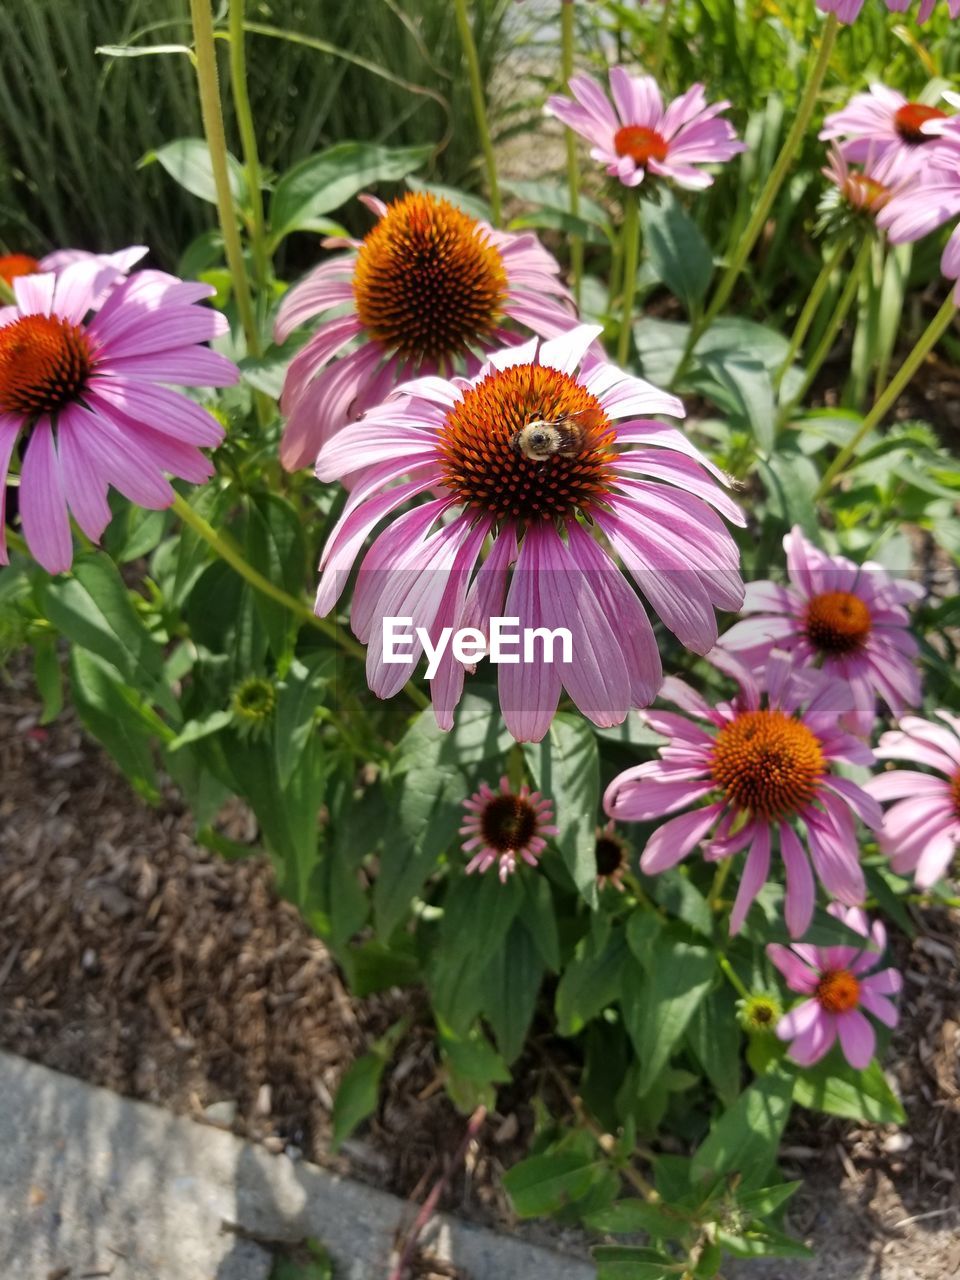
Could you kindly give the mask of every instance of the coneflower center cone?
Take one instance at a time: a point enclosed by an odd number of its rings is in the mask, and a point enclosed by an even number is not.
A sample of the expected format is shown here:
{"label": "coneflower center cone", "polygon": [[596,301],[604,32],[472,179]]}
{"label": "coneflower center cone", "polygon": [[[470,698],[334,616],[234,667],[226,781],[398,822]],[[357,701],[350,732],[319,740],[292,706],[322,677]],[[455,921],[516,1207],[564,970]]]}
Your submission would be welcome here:
{"label": "coneflower center cone", "polygon": [[780,710],[764,709],[743,712],[718,732],[712,754],[712,777],[732,804],[768,819],[778,819],[796,812],[814,798],[818,781],[824,771],[824,761],[819,740],[805,724]]}
{"label": "coneflower center cone", "polygon": [[15,278],[38,273],[41,269],[38,260],[28,255],[15,253],[7,255],[0,256],[0,278],[9,285]]}
{"label": "coneflower center cone", "polygon": [[823,1009],[830,1013],[836,1014],[845,1013],[857,1007],[859,1000],[860,983],[853,973],[842,970],[828,970],[823,973],[815,989],[815,997]]}
{"label": "coneflower center cone", "polygon": [[922,132],[922,125],[933,119],[947,118],[947,113],[938,108],[919,103],[911,102],[905,104],[896,111],[894,118],[895,128],[902,140],[910,145],[924,144],[933,140],[933,135]]}
{"label": "coneflower center cone", "polygon": [[499,794],[487,802],[480,816],[480,828],[485,844],[500,854],[515,852],[524,848],[536,834],[538,825],[537,811],[528,800],[513,794]]}
{"label": "coneflower center cone", "polygon": [[358,253],[352,284],[358,317],[370,338],[410,358],[416,364],[459,355],[490,335],[501,321],[508,281],[500,253],[478,222],[445,200],[422,193],[412,193],[394,202],[364,239]]}
{"label": "coneflower center cone", "polygon": [[90,343],[82,327],[53,316],[34,314],[21,317],[0,329],[0,411],[31,416],[53,412],[77,397],[85,385],[93,364]]}
{"label": "coneflower center cone", "polygon": [[668,144],[662,135],[655,130],[645,126],[629,125],[618,129],[614,137],[614,147],[617,155],[630,157],[639,166],[644,166],[651,160],[664,161],[668,154]]}
{"label": "coneflower center cone", "polygon": [[[560,518],[588,508],[610,490],[613,480],[615,431],[597,399],[573,378],[557,370],[539,365],[519,365],[492,373],[465,391],[463,399],[449,411],[440,432],[440,451],[445,481],[462,503],[483,509],[502,519],[509,516],[526,521]],[[524,428],[533,423],[545,423],[555,451],[545,458],[533,458],[524,452]]]}
{"label": "coneflower center cone", "polygon": [[807,605],[805,627],[806,635],[812,645],[826,654],[841,655],[857,651],[863,647],[871,631],[872,621],[869,608],[864,601],[852,593],[837,591],[824,593],[814,596]]}

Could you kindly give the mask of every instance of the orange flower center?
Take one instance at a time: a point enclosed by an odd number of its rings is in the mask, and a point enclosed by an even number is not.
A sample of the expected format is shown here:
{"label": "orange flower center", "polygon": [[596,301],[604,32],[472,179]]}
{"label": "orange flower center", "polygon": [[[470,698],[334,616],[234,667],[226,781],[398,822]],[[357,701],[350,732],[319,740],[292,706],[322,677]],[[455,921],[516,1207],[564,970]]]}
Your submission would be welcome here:
{"label": "orange flower center", "polygon": [[951,780],[950,786],[956,815],[960,820],[960,771],[958,771]]}
{"label": "orange flower center", "polygon": [[779,710],[766,709],[743,712],[718,732],[712,754],[712,777],[732,804],[768,819],[778,819],[796,812],[813,799],[820,778],[824,772],[824,763],[819,740],[805,724]]}
{"label": "orange flower center", "polygon": [[807,606],[805,628],[807,637],[814,646],[826,654],[841,655],[857,651],[863,647],[871,631],[872,621],[869,609],[862,599],[852,593],[836,591],[824,593],[813,597]]}
{"label": "orange flower center", "polygon": [[638,166],[645,166],[651,160],[664,161],[668,154],[668,143],[660,133],[645,126],[629,125],[619,128],[614,137],[614,149],[619,156],[630,156]]}
{"label": "orange flower center", "polygon": [[52,316],[35,314],[22,317],[0,329],[0,411],[31,416],[53,412],[77,396],[82,391],[92,367],[92,355],[88,339],[81,327]]}
{"label": "orange flower center", "polygon": [[34,274],[40,272],[40,264],[36,259],[28,255],[16,253],[0,257],[0,278],[9,285],[17,277]]}
{"label": "orange flower center", "polygon": [[475,506],[502,518],[510,516],[523,520],[553,519],[587,508],[608,492],[612,481],[614,431],[598,400],[567,374],[539,365],[520,365],[492,373],[466,392],[462,401],[449,411],[440,433],[440,451],[446,483],[464,504]]}
{"label": "orange flower center", "polygon": [[439,360],[462,353],[492,333],[499,323],[507,290],[507,278],[500,254],[478,222],[446,201],[423,193],[412,193],[394,202],[361,244],[354,272],[353,287],[358,317],[370,338],[401,353],[416,363]]}
{"label": "orange flower center", "polygon": [[938,108],[918,103],[911,102],[905,104],[896,111],[894,118],[895,128],[901,139],[910,145],[922,144],[932,141],[932,136],[923,132],[921,126],[930,120],[946,118],[948,113]]}
{"label": "orange flower center", "polygon": [[815,990],[815,996],[823,1009],[830,1013],[836,1014],[845,1013],[857,1007],[859,1000],[860,985],[856,976],[847,970],[827,970],[822,975]]}
{"label": "orange flower center", "polygon": [[882,184],[864,174],[850,173],[843,185],[843,196],[852,208],[874,214],[880,210],[891,198],[891,191]]}
{"label": "orange flower center", "polygon": [[513,794],[499,794],[488,802],[480,817],[480,830],[486,845],[500,854],[519,851],[524,848],[536,834],[538,825],[537,812],[529,801]]}

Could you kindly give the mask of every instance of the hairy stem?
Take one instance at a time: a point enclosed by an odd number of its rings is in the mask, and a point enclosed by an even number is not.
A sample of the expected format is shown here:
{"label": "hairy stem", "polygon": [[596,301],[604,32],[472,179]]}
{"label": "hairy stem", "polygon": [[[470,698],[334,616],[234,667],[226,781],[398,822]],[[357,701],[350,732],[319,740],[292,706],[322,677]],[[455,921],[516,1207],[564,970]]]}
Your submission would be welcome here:
{"label": "hairy stem", "polygon": [[[573,74],[574,36],[574,9],[573,0],[561,0],[561,76],[564,88]],[[566,126],[565,133],[570,212],[576,217],[579,213],[580,182],[576,138],[574,132]],[[583,271],[584,247],[582,238],[578,235],[570,235],[571,283],[576,303],[579,309],[581,298],[581,283]]]}
{"label": "hairy stem", "polygon": [[837,241],[832,251],[824,263],[797,320],[786,356],[774,378],[774,389],[778,391],[785,375],[792,365],[802,346],[828,287],[833,273],[846,253],[849,243],[849,235],[842,235]]}
{"label": "hairy stem", "polygon": [[622,230],[624,271],[620,334],[618,340],[617,359],[620,366],[625,366],[629,353],[637,272],[639,261],[640,237],[640,223],[639,200],[637,193],[631,189],[627,189],[625,194],[624,219]]}
{"label": "hairy stem", "polygon": [[467,10],[466,0],[454,0],[455,16],[468,71],[475,120],[486,165],[492,220],[495,226],[500,225],[502,212],[495,156],[488,121],[479,60]]}

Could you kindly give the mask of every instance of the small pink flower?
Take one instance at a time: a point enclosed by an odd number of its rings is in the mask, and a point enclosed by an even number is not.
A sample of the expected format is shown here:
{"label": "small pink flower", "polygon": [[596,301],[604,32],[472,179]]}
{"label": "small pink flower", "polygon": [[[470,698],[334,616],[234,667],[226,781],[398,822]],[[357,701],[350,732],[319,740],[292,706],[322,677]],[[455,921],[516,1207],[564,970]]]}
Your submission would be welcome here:
{"label": "small pink flower", "polygon": [[665,108],[657,81],[651,76],[630,76],[622,66],[610,69],[611,103],[599,82],[584,73],[571,78],[568,85],[575,101],[559,94],[548,98],[546,110],[593,144],[590,155],[606,165],[606,172],[631,188],[640,185],[647,174],[675,181],[678,186],[690,189],[703,189],[713,184],[713,177],[696,166],[725,162],[746,148],[737,138],[731,124],[717,117],[732,104],[725,100],[708,106],[703,86],[697,83]]}
{"label": "small pink flower", "polygon": [[[587,353],[601,330],[582,325],[557,339],[496,352],[474,379],[423,378],[398,389],[390,399],[326,443],[317,459],[317,477],[331,483],[352,469],[364,471],[323,551],[316,610],[322,617],[333,608],[368,537],[384,520],[390,520],[363,557],[351,605],[351,625],[367,649],[367,683],[380,698],[394,695],[412,675],[424,649],[419,640],[390,663],[384,648],[385,618],[408,618],[435,643],[443,629],[473,629],[488,642],[492,618],[516,618],[520,629],[568,630],[570,651],[544,663],[541,653],[497,666],[500,701],[507,727],[517,740],[541,741],[555,714],[562,687],[594,724],[621,724],[632,707],[650,704],[663,678],[657,645],[641,600],[626,578],[630,575],[669,628],[687,647],[704,654],[717,642],[716,608],[738,609],[743,598],[738,549],[718,513],[739,524],[744,517],[709,473],[724,478],[680,431],[648,416],[657,412],[681,418],[684,408],[677,398]],[[449,644],[429,685],[437,722],[450,729],[468,668]],[[416,497],[430,500],[399,514]]]}
{"label": "small pink flower", "polygon": [[825,1056],[838,1038],[846,1060],[856,1069],[866,1069],[874,1056],[876,1041],[874,1029],[863,1009],[891,1028],[898,1023],[898,1010],[888,997],[901,991],[902,977],[893,967],[870,974],[886,950],[886,931],[879,921],[870,928],[862,910],[834,905],[827,909],[847,926],[870,940],[870,949],[844,945],[821,947],[798,943],[788,947],[777,944],[768,944],[767,955],[784,976],[789,989],[808,997],[782,1017],[776,1028],[779,1039],[792,1041],[788,1056],[801,1066],[810,1066]]}
{"label": "small pink flower", "polygon": [[879,836],[880,849],[891,858],[892,869],[900,875],[913,876],[919,889],[928,889],[948,871],[960,838],[960,719],[945,710],[938,710],[937,714],[947,727],[916,717],[903,717],[897,729],[883,734],[875,753],[880,759],[901,760],[928,766],[943,774],[943,779],[909,769],[880,773],[867,783],[866,790],[877,801],[897,800],[886,812]]}
{"label": "small pink flower", "polygon": [[493,791],[486,782],[481,783],[478,791],[462,803],[467,815],[459,834],[468,837],[462,847],[464,852],[473,854],[465,873],[484,872],[495,862],[499,862],[499,877],[502,883],[516,870],[518,856],[532,866],[536,866],[540,855],[546,847],[545,836],[556,836],[557,828],[553,825],[553,808],[551,802],[522,784],[518,793],[513,792],[507,777],[503,776],[500,781],[499,791]]}
{"label": "small pink flower", "polygon": [[[864,0],[817,0],[817,6],[822,12],[835,13],[841,23],[850,24],[856,20],[862,8]],[[921,24],[927,21],[936,7],[936,0],[920,0],[917,13],[917,21]],[[898,13],[908,12],[914,0],[884,0],[888,11]],[[947,0],[947,6],[950,17],[955,18],[960,15],[960,0]]]}
{"label": "small pink flower", "polygon": [[879,161],[872,157],[868,158],[861,167],[851,167],[837,143],[831,143],[827,164],[821,171],[835,187],[843,206],[848,210],[874,219],[898,188],[890,158]]}
{"label": "small pink flower", "polygon": [[[794,668],[787,654],[774,650],[759,677],[727,652],[715,648],[709,660],[737,679],[742,689],[735,699],[712,707],[681,679],[666,678],[660,694],[688,715],[646,710],[643,720],[669,740],[656,759],[627,770],[611,781],[603,799],[607,814],[619,821],[649,821],[688,810],[660,825],[649,838],[639,864],[645,874],[657,874],[676,865],[710,835],[703,854],[711,862],[748,850],[730,921],[731,932],[736,934],[768,876],[773,838],[777,837],[786,875],[785,921],[792,936],[800,937],[808,927],[814,911],[815,887],[808,856],[794,828],[802,821],[813,866],[826,891],[847,905],[860,905],[866,895],[854,817],[873,829],[881,825],[881,808],[863,789],[834,771],[836,762],[872,764],[874,755],[861,741],[841,731],[837,720],[853,703],[848,687],[822,672]],[[694,721],[706,721],[712,733]]]}
{"label": "small pink flower", "polygon": [[944,148],[938,136],[925,127],[931,122],[948,120],[947,113],[940,108],[909,100],[901,93],[880,83],[873,83],[867,92],[856,94],[844,108],[827,116],[819,136],[825,140],[841,139],[841,153],[847,161],[861,164],[886,165],[887,182],[906,179],[929,168],[932,154]]}
{"label": "small pink flower", "polygon": [[750,665],[761,664],[775,647],[791,653],[798,665],[815,664],[849,684],[855,708],[849,724],[853,731],[866,735],[873,729],[878,694],[896,717],[920,702],[921,684],[915,661],[920,647],[909,630],[910,620],[905,607],[923,595],[921,584],[891,577],[883,567],[869,561],[860,566],[843,556],[830,556],[813,546],[796,525],[784,539],[789,587],[765,580],[747,584],[743,612],[751,616],[737,623],[720,638],[719,644]]}
{"label": "small pink flower", "polygon": [[616,832],[615,823],[611,820],[597,829],[595,850],[596,870],[596,881],[598,889],[613,887],[619,892],[625,892],[623,878],[629,869],[629,851],[626,843]]}
{"label": "small pink flower", "polygon": [[24,535],[31,553],[51,574],[67,570],[74,558],[69,515],[92,541],[97,542],[111,517],[106,495],[111,485],[140,506],[156,510],[168,506],[175,498],[166,473],[200,484],[214,472],[200,449],[218,445],[224,428],[199,404],[167,388],[169,382],[189,386],[231,386],[240,376],[233,362],[199,344],[227,331],[226,319],[210,308],[193,305],[215,292],[211,285],[184,282],[158,271],[139,271],[121,283],[105,279],[102,261],[85,259],[52,273],[18,276],[12,282],[17,301],[0,319],[0,564],[8,563],[3,524],[3,501],[9,466],[19,439],[25,437],[18,504]]}
{"label": "small pink flower", "polygon": [[387,205],[371,196],[361,200],[379,219],[362,241],[327,240],[327,247],[346,247],[349,251],[317,267],[283,296],[275,327],[276,342],[283,342],[296,328],[320,315],[326,317],[288,367],[280,406],[288,419],[280,446],[280,462],[290,472],[313,463],[321,448],[338,430],[381,402],[399,384],[418,376],[476,373],[486,354],[516,340],[515,325],[548,337],[567,331],[575,321],[572,300],[559,278],[559,265],[532,235],[500,232],[431,194],[413,192]]}

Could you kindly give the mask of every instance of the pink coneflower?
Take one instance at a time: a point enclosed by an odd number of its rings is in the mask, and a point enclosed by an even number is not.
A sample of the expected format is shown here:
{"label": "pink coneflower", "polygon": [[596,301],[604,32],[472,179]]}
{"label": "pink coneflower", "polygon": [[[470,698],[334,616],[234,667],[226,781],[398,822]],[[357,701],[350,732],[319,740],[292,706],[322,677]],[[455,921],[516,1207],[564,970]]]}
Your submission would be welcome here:
{"label": "pink coneflower", "polygon": [[598,889],[613,887],[621,893],[625,892],[623,878],[629,869],[629,853],[627,843],[617,834],[614,821],[610,821],[597,829],[595,849],[596,873],[596,882]]}
{"label": "pink coneflower", "polygon": [[[78,249],[55,250],[39,259],[25,254],[15,253],[0,257],[0,280],[11,287],[15,278],[37,274],[56,273],[78,262],[97,264],[102,270],[93,294],[91,309],[96,309],[103,304],[112,287],[119,283],[148,252],[146,246],[132,246],[110,254],[97,254]],[[16,306],[0,306],[0,326],[16,316]]]}
{"label": "pink coneflower", "polygon": [[165,472],[199,484],[209,478],[213,469],[198,448],[218,445],[224,432],[219,423],[195,402],[158,384],[174,382],[194,386],[220,386],[235,383],[239,374],[230,360],[198,345],[226,331],[226,319],[208,308],[193,305],[215,291],[210,285],[184,282],[157,271],[140,271],[112,289],[99,311],[93,305],[104,282],[102,263],[82,260],[55,274],[24,275],[12,280],[17,302],[0,326],[0,563],[7,563],[2,503],[10,462],[19,437],[27,436],[20,476],[19,507],[24,535],[32,554],[51,574],[69,569],[73,554],[69,514],[91,540],[98,541],[111,516],[106,493],[111,484],[132,501],[147,508],[165,508],[175,497]]}
{"label": "pink coneflower", "polygon": [[797,525],[784,538],[789,587],[765,580],[748,584],[742,612],[753,615],[734,625],[718,642],[749,665],[760,665],[775,647],[791,653],[798,665],[815,664],[850,685],[855,710],[849,726],[856,732],[869,735],[876,717],[876,702],[878,694],[896,717],[921,700],[921,681],[915,662],[919,647],[909,628],[911,622],[904,606],[924,595],[920,583],[894,579],[877,563],[857,564],[843,556],[829,556],[809,542]]}
{"label": "pink coneflower", "polygon": [[828,910],[846,925],[869,940],[869,948],[844,945],[819,947],[799,943],[790,947],[768,944],[767,955],[783,975],[790,990],[808,997],[779,1020],[776,1030],[779,1039],[792,1041],[788,1056],[801,1066],[811,1066],[827,1054],[838,1038],[846,1060],[856,1069],[866,1069],[874,1055],[876,1043],[875,1031],[863,1010],[891,1028],[898,1023],[898,1010],[888,997],[901,991],[902,977],[894,967],[871,973],[886,950],[886,931],[879,921],[869,928],[866,914],[855,908],[844,909],[833,903]]}
{"label": "pink coneflower", "polygon": [[844,214],[864,214],[874,221],[879,212],[892,197],[898,185],[890,159],[878,161],[872,157],[868,158],[861,167],[852,167],[836,143],[831,143],[827,164],[821,171],[834,186],[833,205],[824,210],[825,214],[832,219],[839,203]]}
{"label": "pink coneflower", "polygon": [[[327,241],[328,245],[347,246],[350,251],[318,267],[283,297],[275,328],[277,343],[306,321],[335,309],[341,314],[325,320],[289,366],[280,406],[288,419],[280,447],[281,463],[290,471],[313,463],[320,449],[340,428],[383,400],[396,385],[419,375],[476,373],[485,354],[511,342],[510,321],[547,337],[567,331],[574,321],[569,294],[560,281],[558,264],[533,236],[498,232],[447,202],[427,193],[411,193],[388,205],[368,196],[363,201],[380,219],[362,241]],[[362,343],[345,356],[341,353],[358,339]]]}
{"label": "pink coneflower", "polygon": [[591,157],[607,165],[607,173],[631,188],[640,185],[647,174],[672,180],[682,187],[697,190],[713,184],[713,177],[696,166],[724,162],[745,149],[728,122],[717,117],[732,104],[725,100],[708,106],[703,86],[697,83],[665,108],[657,81],[651,76],[630,76],[621,66],[610,69],[612,105],[599,82],[585,74],[573,76],[567,84],[575,100],[559,95],[549,97],[546,110],[592,143]]}
{"label": "pink coneflower", "polygon": [[[657,759],[626,770],[611,782],[604,796],[605,811],[616,820],[651,821],[696,805],[659,826],[648,841],[639,865],[645,874],[656,874],[676,865],[713,832],[703,851],[707,860],[717,860],[747,849],[747,858],[731,915],[730,930],[736,934],[769,874],[772,837],[777,835],[786,875],[785,918],[792,937],[801,937],[813,916],[815,889],[808,858],[793,825],[802,821],[815,871],[828,893],[850,906],[862,903],[865,890],[858,852],[855,814],[871,827],[880,826],[881,807],[860,788],[830,768],[836,762],[871,764],[874,757],[866,745],[839,729],[838,718],[853,701],[847,687],[822,672],[797,670],[786,653],[773,652],[762,675],[767,695],[764,705],[760,683],[749,669],[725,652],[716,649],[709,659],[739,680],[740,693],[733,701],[712,707],[681,679],[667,678],[660,694],[688,715],[647,710],[644,721],[669,740]],[[705,721],[715,732],[709,732],[686,716]]]}
{"label": "pink coneflower", "polygon": [[518,857],[532,866],[536,866],[540,855],[546,847],[545,836],[556,836],[557,828],[553,825],[553,808],[551,802],[538,792],[531,792],[525,783],[514,793],[507,777],[503,776],[500,781],[499,791],[493,791],[486,782],[481,783],[478,791],[462,803],[467,815],[459,834],[468,837],[462,847],[464,851],[473,855],[466,868],[466,873],[484,872],[495,862],[499,863],[499,877],[502,883],[515,871]]}
{"label": "pink coneflower", "polygon": [[844,108],[827,116],[819,136],[825,140],[840,139],[842,153],[846,160],[856,163],[886,164],[889,178],[903,180],[929,167],[931,154],[943,148],[937,136],[923,127],[930,122],[948,119],[947,113],[937,107],[910,101],[898,91],[880,83],[873,83],[867,92],[856,94]]}
{"label": "pink coneflower", "polygon": [[[473,627],[489,638],[491,617],[519,618],[519,628],[569,629],[571,653],[546,664],[539,657],[498,666],[500,700],[507,726],[517,739],[539,741],[548,730],[564,685],[577,707],[598,725],[620,724],[631,706],[648,705],[662,680],[658,648],[642,604],[622,574],[616,555],[665,622],[686,646],[702,654],[712,648],[717,632],[714,608],[737,609],[742,599],[738,549],[712,506],[739,524],[741,512],[704,470],[722,476],[680,432],[645,415],[684,415],[679,399],[603,361],[581,361],[601,329],[583,325],[560,338],[501,351],[472,379],[425,378],[409,384],[364,419],[343,429],[320,451],[316,475],[328,483],[350,470],[366,468],[323,552],[316,610],[323,616],[333,607],[368,534],[410,499],[431,495],[431,500],[393,519],[363,559],[351,608],[353,631],[367,646],[367,682],[380,697],[392,696],[410,678],[423,649],[418,640],[403,663],[387,664],[382,641],[385,617],[409,617],[436,642],[442,629]],[[449,729],[463,686],[465,665],[454,658],[451,645],[430,683],[437,723]],[[481,566],[481,552],[487,538],[493,539]]]}
{"label": "pink coneflower", "polygon": [[895,770],[879,774],[867,783],[866,790],[878,801],[899,801],[886,811],[879,835],[880,849],[891,858],[892,869],[899,874],[913,877],[919,888],[928,889],[948,871],[960,836],[960,719],[945,710],[936,713],[948,728],[917,717],[904,717],[897,728],[882,735],[875,754],[881,759],[902,760],[931,767],[946,776],[942,778],[910,770]]}
{"label": "pink coneflower", "polygon": [[[865,0],[817,0],[817,6],[822,12],[835,13],[841,23],[849,24],[855,21],[861,10]],[[933,13],[936,6],[936,0],[920,0],[916,17],[919,24],[926,22]],[[888,11],[899,13],[907,12],[915,0],[884,0]],[[950,17],[955,18],[960,15],[960,0],[947,0],[947,6]]]}
{"label": "pink coneflower", "polygon": [[[878,226],[886,230],[891,244],[917,241],[960,214],[960,135],[952,123],[939,135],[945,146],[943,152],[936,155],[935,162],[918,179],[896,194],[880,212],[877,218]],[[960,223],[954,229],[943,251],[940,266],[945,279],[960,281]],[[960,282],[959,282],[953,296],[960,306]],[[954,99],[960,105],[960,95]]]}

